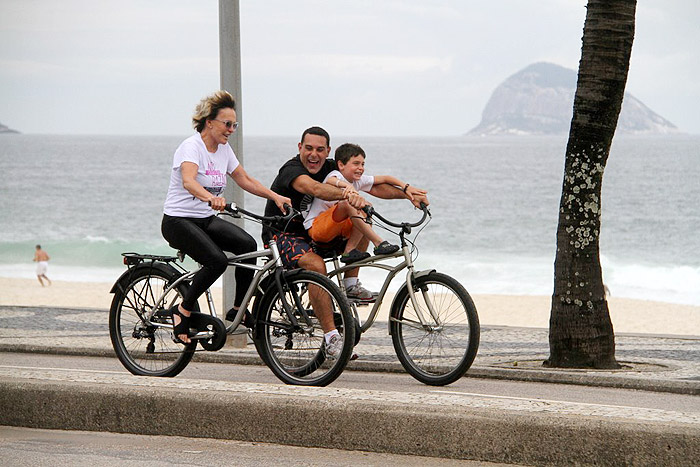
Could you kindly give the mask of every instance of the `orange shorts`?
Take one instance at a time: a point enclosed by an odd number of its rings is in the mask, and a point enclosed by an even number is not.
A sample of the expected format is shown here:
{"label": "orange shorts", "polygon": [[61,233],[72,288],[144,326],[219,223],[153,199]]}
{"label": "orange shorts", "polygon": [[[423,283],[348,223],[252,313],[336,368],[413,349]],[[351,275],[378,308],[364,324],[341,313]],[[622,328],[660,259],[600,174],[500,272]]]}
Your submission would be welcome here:
{"label": "orange shorts", "polygon": [[333,215],[339,205],[336,204],[331,208],[323,212],[318,216],[314,220],[311,227],[308,232],[311,238],[315,241],[324,243],[328,243],[338,237],[349,238],[353,228],[352,220],[348,218],[340,222],[336,222],[333,218]]}

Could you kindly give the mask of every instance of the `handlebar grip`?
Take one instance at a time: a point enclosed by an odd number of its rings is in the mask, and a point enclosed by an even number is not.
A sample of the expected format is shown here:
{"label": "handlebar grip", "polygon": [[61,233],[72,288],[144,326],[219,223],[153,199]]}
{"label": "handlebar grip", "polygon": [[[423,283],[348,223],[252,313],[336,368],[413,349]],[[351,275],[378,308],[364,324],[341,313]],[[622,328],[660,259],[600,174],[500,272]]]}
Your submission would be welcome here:
{"label": "handlebar grip", "polygon": [[[226,203],[224,209],[225,210],[230,212],[234,212],[238,209],[236,204],[233,202],[229,203]],[[210,206],[212,205],[211,201],[208,201],[207,203],[209,207]]]}
{"label": "handlebar grip", "polygon": [[295,211],[292,207],[292,206],[287,203],[284,203],[283,206],[286,210],[286,212],[284,216],[278,216],[280,221],[286,222],[290,221],[293,217],[295,217],[297,213]]}

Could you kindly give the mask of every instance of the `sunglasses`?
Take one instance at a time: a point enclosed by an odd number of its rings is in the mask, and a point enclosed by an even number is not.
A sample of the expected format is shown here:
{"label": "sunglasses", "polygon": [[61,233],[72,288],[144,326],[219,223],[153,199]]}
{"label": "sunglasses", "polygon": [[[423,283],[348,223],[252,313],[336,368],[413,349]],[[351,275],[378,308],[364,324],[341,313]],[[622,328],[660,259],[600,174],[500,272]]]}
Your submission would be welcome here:
{"label": "sunglasses", "polygon": [[239,122],[226,121],[215,119],[212,120],[217,121],[223,123],[227,128],[228,129],[233,129],[234,131],[238,128],[239,124]]}

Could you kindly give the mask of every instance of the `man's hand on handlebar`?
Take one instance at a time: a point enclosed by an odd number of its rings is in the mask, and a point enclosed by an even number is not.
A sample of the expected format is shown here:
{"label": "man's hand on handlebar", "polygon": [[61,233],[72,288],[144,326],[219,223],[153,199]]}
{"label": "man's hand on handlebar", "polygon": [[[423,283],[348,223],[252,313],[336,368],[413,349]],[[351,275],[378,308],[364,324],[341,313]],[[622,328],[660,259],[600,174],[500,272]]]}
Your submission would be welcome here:
{"label": "man's hand on handlebar", "polygon": [[406,188],[405,193],[409,200],[413,202],[417,197],[422,197],[426,199],[427,201],[427,190],[422,189],[413,186],[407,185]]}
{"label": "man's hand on handlebar", "polygon": [[348,193],[347,200],[350,205],[357,209],[361,209],[367,206],[372,205],[363,197],[356,192],[352,193]]}
{"label": "man's hand on handlebar", "polygon": [[422,209],[421,203],[427,206],[430,204],[426,193],[422,194],[414,193],[412,194],[413,198],[410,200],[413,205],[417,208]]}
{"label": "man's hand on handlebar", "polygon": [[287,197],[285,197],[277,194],[273,200],[282,213],[287,214],[288,212],[288,207],[291,207],[292,203],[290,199]]}

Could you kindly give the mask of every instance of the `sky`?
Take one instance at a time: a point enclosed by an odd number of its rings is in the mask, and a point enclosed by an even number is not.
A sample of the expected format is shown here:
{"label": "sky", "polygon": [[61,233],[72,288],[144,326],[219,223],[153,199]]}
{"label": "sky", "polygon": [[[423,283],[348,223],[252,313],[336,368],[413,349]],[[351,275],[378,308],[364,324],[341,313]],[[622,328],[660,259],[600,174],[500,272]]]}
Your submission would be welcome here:
{"label": "sky", "polygon": [[[297,135],[310,125],[322,125],[332,133],[350,136],[458,136],[475,127],[493,90],[504,80],[534,62],[547,61],[576,70],[579,62],[586,0],[496,0],[489,2],[454,0],[335,0],[244,0],[240,1],[242,88],[241,130],[248,135]],[[0,123],[28,134],[190,135],[191,115],[198,100],[219,88],[218,0],[0,0]],[[626,90],[686,133],[700,134],[700,52],[696,45],[700,42],[700,3],[696,0],[638,0],[636,33]]]}

